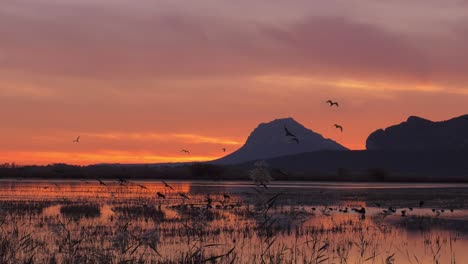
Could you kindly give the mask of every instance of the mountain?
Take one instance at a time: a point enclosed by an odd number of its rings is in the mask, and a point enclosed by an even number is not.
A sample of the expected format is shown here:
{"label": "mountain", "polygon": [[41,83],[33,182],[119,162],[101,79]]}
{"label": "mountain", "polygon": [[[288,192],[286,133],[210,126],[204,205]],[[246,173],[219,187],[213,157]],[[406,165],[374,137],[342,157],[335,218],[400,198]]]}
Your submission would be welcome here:
{"label": "mountain", "polygon": [[367,150],[406,150],[415,151],[438,150],[455,150],[468,149],[468,114],[445,121],[435,122],[415,116],[410,116],[407,121],[397,125],[391,126],[385,129],[379,129],[368,136],[366,143]]}
{"label": "mountain", "polygon": [[[307,152],[311,152],[323,150],[346,150],[348,149],[332,140],[326,139],[321,135],[306,128],[291,118],[285,118],[283,119],[277,119],[268,123],[262,123],[251,133],[246,142],[239,150],[229,155],[210,163],[223,165],[226,164],[236,164],[254,160],[263,159],[295,154]],[[285,127],[299,139],[299,144],[293,141],[291,137],[286,136],[285,131]]]}

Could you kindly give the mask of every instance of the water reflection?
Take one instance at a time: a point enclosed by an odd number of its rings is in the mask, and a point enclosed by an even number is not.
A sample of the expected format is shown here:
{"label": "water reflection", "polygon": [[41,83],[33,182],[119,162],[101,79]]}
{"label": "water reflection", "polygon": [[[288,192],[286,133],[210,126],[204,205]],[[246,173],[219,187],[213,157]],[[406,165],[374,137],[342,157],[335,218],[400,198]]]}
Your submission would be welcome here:
{"label": "water reflection", "polygon": [[[117,181],[68,181],[0,181],[0,238],[2,251],[0,263],[28,262],[43,263],[106,263],[124,261],[129,262],[190,263],[207,262],[234,263],[288,262],[299,263],[436,263],[468,263],[468,236],[468,187],[463,185],[363,184],[309,183],[275,183],[267,189],[257,188],[247,182],[169,182],[173,190],[156,181],[134,181],[123,184]],[[156,191],[164,194],[166,199],[158,198]],[[183,198],[180,193],[186,194],[188,198]],[[418,207],[422,199],[424,206]]]}

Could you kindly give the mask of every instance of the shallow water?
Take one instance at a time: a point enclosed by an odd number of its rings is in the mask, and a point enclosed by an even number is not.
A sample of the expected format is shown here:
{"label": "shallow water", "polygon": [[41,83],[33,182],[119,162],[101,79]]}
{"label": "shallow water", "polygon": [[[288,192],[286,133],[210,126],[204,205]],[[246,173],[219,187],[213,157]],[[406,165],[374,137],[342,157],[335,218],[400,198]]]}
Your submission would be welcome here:
{"label": "shallow water", "polygon": [[[80,180],[1,180],[0,185],[0,230],[2,251],[10,253],[1,255],[0,262],[22,262],[29,259],[37,263],[57,262],[90,263],[116,263],[121,262],[168,263],[213,261],[223,263],[468,263],[468,184],[409,184],[298,182],[273,182],[267,189],[258,187],[249,182],[168,181],[173,190],[164,186],[160,181],[134,181],[122,183],[114,181]],[[156,192],[166,195],[165,199],[156,197]],[[189,198],[182,198],[178,192],[186,194]],[[420,200],[425,202],[420,208]],[[397,212],[392,213],[389,207]]]}

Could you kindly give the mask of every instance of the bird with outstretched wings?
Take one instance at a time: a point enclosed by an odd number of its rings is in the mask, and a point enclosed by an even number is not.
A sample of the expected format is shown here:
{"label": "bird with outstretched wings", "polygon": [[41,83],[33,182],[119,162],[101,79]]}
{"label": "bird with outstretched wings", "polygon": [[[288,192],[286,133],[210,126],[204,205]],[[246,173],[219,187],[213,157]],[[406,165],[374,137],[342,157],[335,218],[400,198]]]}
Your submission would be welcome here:
{"label": "bird with outstretched wings", "polygon": [[340,129],[342,133],[343,131],[343,127],[341,125],[337,124],[334,125],[336,129]]}
{"label": "bird with outstretched wings", "polygon": [[333,102],[332,100],[329,100],[325,102],[328,103],[330,107],[337,106],[335,107],[339,107],[339,103],[337,102]]}
{"label": "bird with outstretched wings", "polygon": [[165,185],[165,187],[170,189],[173,190],[174,190],[174,188],[168,184],[168,183],[163,180],[160,181]]}
{"label": "bird with outstretched wings", "polygon": [[285,125],[284,128],[286,137],[287,136],[297,138],[296,135],[295,135],[289,131],[289,130]]}

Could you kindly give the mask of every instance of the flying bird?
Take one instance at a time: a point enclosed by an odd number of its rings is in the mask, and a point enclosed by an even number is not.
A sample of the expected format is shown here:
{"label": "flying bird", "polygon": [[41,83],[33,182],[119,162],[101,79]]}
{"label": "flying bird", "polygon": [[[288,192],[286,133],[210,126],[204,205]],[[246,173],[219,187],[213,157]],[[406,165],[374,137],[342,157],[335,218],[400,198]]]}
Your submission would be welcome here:
{"label": "flying bird", "polygon": [[72,141],[75,143],[80,143],[80,136],[79,136],[74,140]]}
{"label": "flying bird", "polygon": [[339,106],[338,102],[334,102],[331,100],[329,100],[325,103],[328,103],[330,107],[334,106],[335,105],[336,107],[340,107]]}
{"label": "flying bird", "polygon": [[171,186],[163,180],[160,181],[165,185],[166,188],[171,188],[169,189],[174,190],[172,186]]}
{"label": "flying bird", "polygon": [[185,193],[181,192],[179,192],[178,195],[184,199],[189,199],[189,198]]}
{"label": "flying bird", "polygon": [[296,137],[292,138],[292,141],[295,141],[298,145],[299,143],[299,139]]}
{"label": "flying bird", "polygon": [[190,154],[190,151],[185,149],[182,149],[181,152],[183,152],[187,154]]}
{"label": "flying bird", "polygon": [[136,185],[138,186],[142,189],[148,189],[146,186],[139,184]]}
{"label": "flying bird", "polygon": [[167,197],[165,195],[159,192],[156,193],[158,197],[159,198],[165,199]]}
{"label": "flying bird", "polygon": [[129,182],[125,179],[119,178],[118,181],[117,181],[120,186],[123,186]]}
{"label": "flying bird", "polygon": [[96,179],[99,183],[100,185],[107,186],[102,180],[98,179]]}
{"label": "flying bird", "polygon": [[335,128],[342,130],[340,131],[343,132],[343,127],[341,125],[335,124],[334,123]]}
{"label": "flying bird", "polygon": [[287,136],[288,136],[292,137],[297,138],[294,134],[290,132],[286,126],[284,126],[285,134]]}

